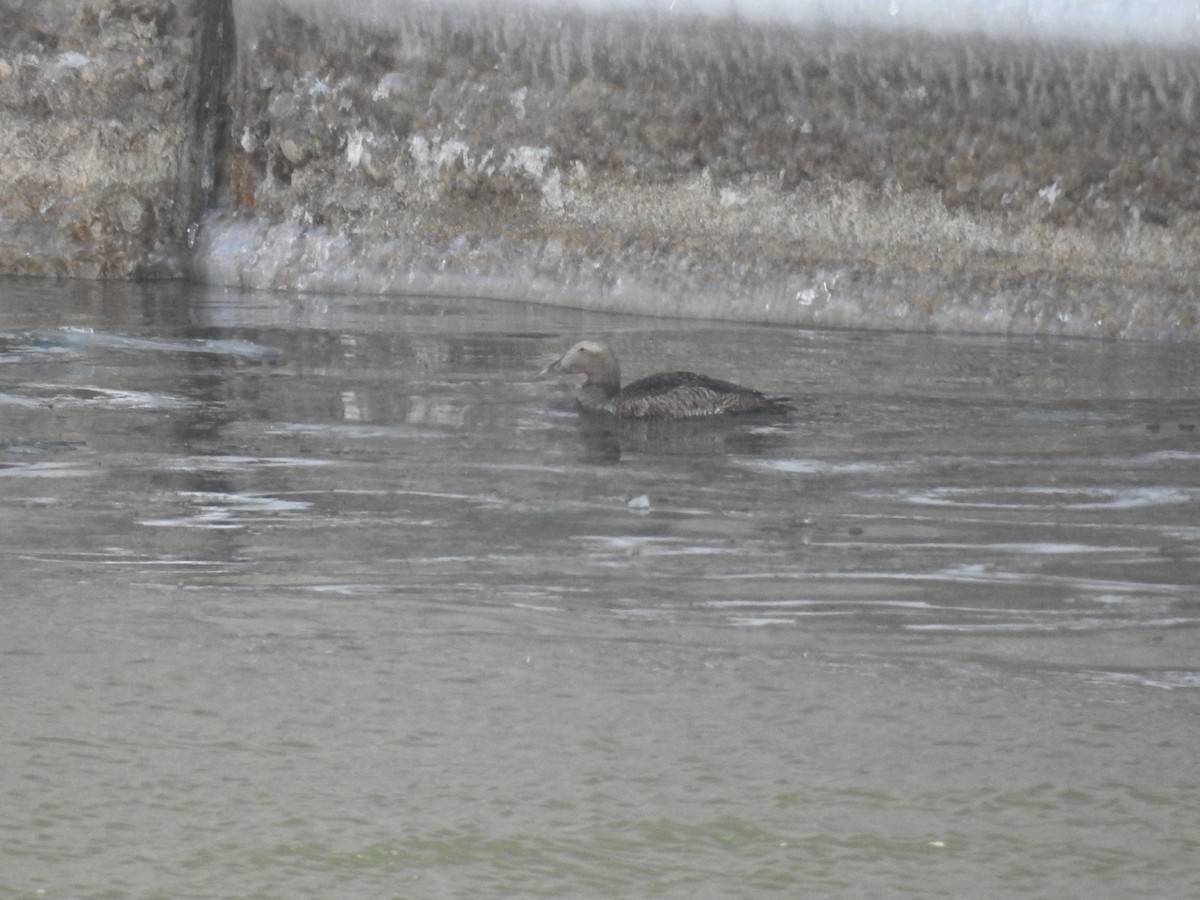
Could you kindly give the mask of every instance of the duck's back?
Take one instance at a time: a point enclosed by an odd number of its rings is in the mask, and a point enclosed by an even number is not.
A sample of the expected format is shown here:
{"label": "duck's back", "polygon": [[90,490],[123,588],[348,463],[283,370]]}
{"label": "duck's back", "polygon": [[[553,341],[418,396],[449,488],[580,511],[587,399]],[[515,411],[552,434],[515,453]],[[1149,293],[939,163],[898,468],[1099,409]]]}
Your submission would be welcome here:
{"label": "duck's back", "polygon": [[625,418],[659,419],[686,418],[742,412],[767,412],[788,410],[787,398],[765,396],[760,392],[725,381],[694,373],[679,371],[652,375],[633,382],[621,389],[613,400],[614,413]]}

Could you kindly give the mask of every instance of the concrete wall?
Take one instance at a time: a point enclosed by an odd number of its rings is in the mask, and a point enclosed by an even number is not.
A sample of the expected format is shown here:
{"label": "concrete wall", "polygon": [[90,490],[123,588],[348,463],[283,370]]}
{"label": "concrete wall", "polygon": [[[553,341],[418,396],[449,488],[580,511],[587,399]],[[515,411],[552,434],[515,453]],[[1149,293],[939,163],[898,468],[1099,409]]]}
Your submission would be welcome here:
{"label": "concrete wall", "polygon": [[[313,17],[303,6],[240,6],[239,63],[220,69],[229,33],[203,17],[219,5],[39,1],[9,13],[0,51],[0,124],[10,136],[0,167],[0,271],[112,277],[171,275],[182,271],[189,227],[210,198],[222,211],[199,230],[191,271],[204,281],[301,290],[467,292],[609,309],[722,316],[802,324],[1194,338],[1200,335],[1200,56],[1193,47],[954,35],[523,5],[395,3],[369,21]],[[231,119],[221,117],[222,77],[230,77]]]}
{"label": "concrete wall", "polygon": [[136,2],[132,0],[8,0],[0,5],[0,272],[92,278],[140,278],[181,276],[186,270],[186,237],[189,222],[197,220],[205,203],[203,173],[211,165],[212,135],[206,140],[204,120],[216,120],[211,110],[198,107],[215,79],[202,77],[201,65],[219,63],[201,53],[203,29],[213,29],[221,2]]}
{"label": "concrete wall", "polygon": [[635,13],[597,13],[517,6],[406,4],[365,24],[278,10],[247,26],[237,109],[234,207],[254,211],[256,225],[213,229],[223,240],[205,250],[202,277],[257,286],[328,290],[475,292],[606,309],[735,317],[800,324],[1056,332],[1095,335],[1190,335],[1195,327],[1200,250],[1200,54],[1184,48],[906,33]]}

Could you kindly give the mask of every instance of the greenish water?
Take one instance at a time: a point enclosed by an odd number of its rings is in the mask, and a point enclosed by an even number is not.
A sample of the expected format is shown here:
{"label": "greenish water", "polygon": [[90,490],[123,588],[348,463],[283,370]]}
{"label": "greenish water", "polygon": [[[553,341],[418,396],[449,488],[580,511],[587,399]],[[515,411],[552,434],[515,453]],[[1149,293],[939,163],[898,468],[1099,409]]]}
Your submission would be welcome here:
{"label": "greenish water", "polygon": [[[1197,354],[1181,345],[814,332],[596,315],[474,300],[378,300],[230,293],[172,285],[113,287],[14,281],[0,284],[0,554],[4,568],[0,761],[0,895],[19,897],[289,897],[1190,896],[1200,892],[1195,866],[1200,799],[1193,775],[1197,719]],[[692,368],[798,398],[790,419],[709,427],[598,430],[579,423],[568,384],[532,380],[544,363],[584,335],[610,341],[630,378],[661,368]]]}

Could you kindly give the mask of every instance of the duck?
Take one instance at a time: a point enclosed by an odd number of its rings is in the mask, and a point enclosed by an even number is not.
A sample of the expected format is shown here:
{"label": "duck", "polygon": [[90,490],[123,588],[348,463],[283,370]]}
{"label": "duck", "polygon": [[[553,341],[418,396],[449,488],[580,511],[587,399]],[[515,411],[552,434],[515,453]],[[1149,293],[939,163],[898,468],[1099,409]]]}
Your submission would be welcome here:
{"label": "duck", "polygon": [[665,420],[727,415],[741,413],[784,413],[794,409],[786,396],[769,396],[761,392],[726,381],[687,371],[664,372],[648,376],[621,387],[619,362],[614,354],[605,344],[585,339],[574,345],[561,357],[539,373],[539,379],[556,374],[582,374],[586,376],[576,400],[583,411],[610,415],[622,419]]}

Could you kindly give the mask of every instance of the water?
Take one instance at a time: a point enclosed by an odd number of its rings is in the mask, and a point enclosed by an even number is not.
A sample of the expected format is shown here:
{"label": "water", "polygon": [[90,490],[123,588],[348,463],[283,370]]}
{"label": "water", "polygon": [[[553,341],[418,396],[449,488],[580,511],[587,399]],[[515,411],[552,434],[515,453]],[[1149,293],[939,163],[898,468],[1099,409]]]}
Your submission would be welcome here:
{"label": "water", "polygon": [[[0,895],[80,897],[517,896],[1197,896],[1197,669],[1200,361],[1187,345],[824,332],[593,314],[486,301],[245,294],[173,285],[113,286],[4,281],[0,293],[0,518],[4,583]],[[596,429],[578,420],[569,383],[535,381],[532,374],[582,335],[610,341],[631,378],[658,368],[693,368],[796,397],[798,413],[782,421]]]}

